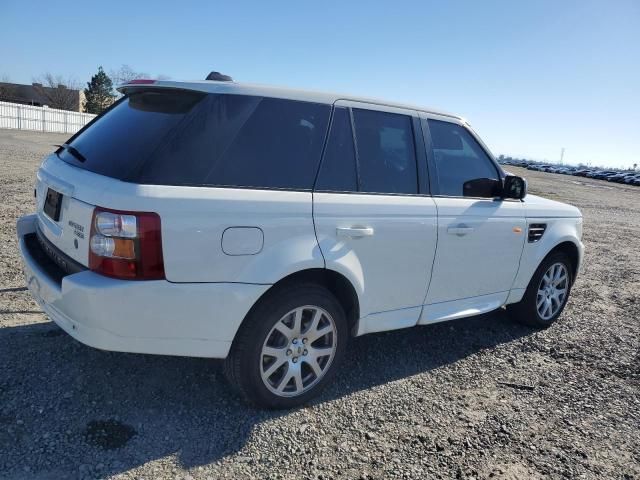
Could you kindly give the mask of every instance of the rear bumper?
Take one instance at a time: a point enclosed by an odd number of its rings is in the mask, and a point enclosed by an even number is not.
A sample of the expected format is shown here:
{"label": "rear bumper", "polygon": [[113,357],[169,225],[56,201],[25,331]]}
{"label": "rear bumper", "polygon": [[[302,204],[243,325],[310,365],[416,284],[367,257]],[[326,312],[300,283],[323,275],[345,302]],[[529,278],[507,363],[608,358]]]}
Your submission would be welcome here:
{"label": "rear bumper", "polygon": [[65,331],[80,342],[99,349],[126,352],[219,358],[226,358],[236,332],[249,309],[270,286],[266,285],[220,283],[172,283],[165,280],[149,281],[130,281],[113,279],[87,271],[64,276],[59,283],[47,273],[27,249],[24,237],[35,231],[36,215],[19,218],[17,226],[20,252],[23,258],[26,282],[30,292],[46,314]]}

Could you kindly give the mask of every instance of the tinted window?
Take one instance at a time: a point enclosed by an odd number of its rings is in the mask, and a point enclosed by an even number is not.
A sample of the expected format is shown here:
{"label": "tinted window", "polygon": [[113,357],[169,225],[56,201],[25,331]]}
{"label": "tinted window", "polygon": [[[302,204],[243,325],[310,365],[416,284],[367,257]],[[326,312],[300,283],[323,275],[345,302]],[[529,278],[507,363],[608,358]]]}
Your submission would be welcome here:
{"label": "tinted window", "polygon": [[316,187],[317,190],[332,191],[357,191],[357,180],[355,154],[351,124],[348,110],[344,108],[335,108],[329,136]]}
{"label": "tinted window", "polygon": [[86,160],[82,162],[65,150],[59,150],[58,155],[65,161],[81,168],[103,175],[123,180],[129,179],[131,172],[137,169],[148,158],[151,151],[170,131],[183,122],[185,118],[206,95],[196,92],[163,93],[150,91],[125,97],[103,115],[73,137],[70,143]]}
{"label": "tinted window", "polygon": [[414,145],[411,118],[408,116],[369,110],[353,109],[356,136],[360,186],[360,191],[365,192],[414,194],[418,192],[417,181],[416,158]]}
{"label": "tinted window", "polygon": [[134,94],[128,97],[73,140],[72,145],[88,160],[81,164],[67,153],[62,153],[63,159],[94,172],[137,183],[183,185],[199,185],[311,189],[316,172],[327,127],[330,109],[328,105],[277,99],[237,95],[195,94],[191,92],[157,91]]}
{"label": "tinted window", "polygon": [[439,187],[441,195],[456,196],[463,196],[463,184],[467,181],[480,178],[499,179],[498,173],[492,161],[465,127],[452,123],[433,120],[428,120],[436,167]]}

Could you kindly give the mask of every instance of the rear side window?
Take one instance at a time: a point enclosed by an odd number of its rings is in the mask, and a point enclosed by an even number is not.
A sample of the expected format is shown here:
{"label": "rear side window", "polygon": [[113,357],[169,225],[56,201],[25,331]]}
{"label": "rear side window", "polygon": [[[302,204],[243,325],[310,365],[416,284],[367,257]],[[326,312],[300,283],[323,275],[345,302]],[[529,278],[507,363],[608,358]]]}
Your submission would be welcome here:
{"label": "rear side window", "polygon": [[315,189],[322,191],[351,192],[357,191],[357,176],[353,135],[348,110],[338,106],[334,111],[333,118],[324,156]]}
{"label": "rear side window", "polygon": [[464,196],[463,189],[464,183],[470,180],[485,178],[498,180],[499,176],[495,166],[492,161],[466,128],[453,123],[429,119],[428,123],[433,149],[440,194],[448,196]]}
{"label": "rear side window", "polygon": [[[144,184],[229,186],[267,188],[311,189],[317,169],[327,128],[330,110],[328,105],[279,99],[236,95],[202,94],[190,92],[150,91],[131,95],[70,142],[87,160],[82,164],[63,150],[62,158],[82,168],[123,180]],[[181,108],[171,108],[175,103]]]}
{"label": "rear side window", "polygon": [[382,193],[413,194],[418,193],[418,187],[416,157],[411,117],[404,115],[383,112],[371,110],[353,109],[356,138],[360,185],[360,192]]}

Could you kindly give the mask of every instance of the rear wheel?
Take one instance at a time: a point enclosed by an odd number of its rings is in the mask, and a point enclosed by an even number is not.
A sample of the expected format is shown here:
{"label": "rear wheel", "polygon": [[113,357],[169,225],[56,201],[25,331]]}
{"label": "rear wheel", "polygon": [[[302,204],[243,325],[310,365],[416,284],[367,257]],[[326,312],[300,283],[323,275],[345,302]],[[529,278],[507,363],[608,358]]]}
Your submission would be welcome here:
{"label": "rear wheel", "polygon": [[332,379],[345,351],[348,334],[346,318],[342,307],[333,295],[321,286],[311,284],[285,289],[280,289],[261,301],[250,313],[238,333],[231,351],[225,362],[225,374],[245,400],[260,407],[273,408],[289,408],[303,404],[318,394]]}
{"label": "rear wheel", "polygon": [[555,252],[548,256],[540,265],[534,274],[521,301],[515,304],[508,305],[507,309],[511,317],[518,322],[531,326],[545,328],[555,322],[562,312],[567,302],[573,282],[571,261],[567,255],[561,252]]}

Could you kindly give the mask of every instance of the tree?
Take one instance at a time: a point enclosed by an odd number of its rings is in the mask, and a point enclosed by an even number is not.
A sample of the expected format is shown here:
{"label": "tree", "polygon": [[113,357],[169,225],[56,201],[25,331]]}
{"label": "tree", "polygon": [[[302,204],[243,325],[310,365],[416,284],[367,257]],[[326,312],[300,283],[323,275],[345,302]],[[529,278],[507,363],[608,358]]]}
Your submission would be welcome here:
{"label": "tree", "polygon": [[[149,78],[149,74],[142,72],[137,72],[128,65],[124,64],[117,70],[110,70],[110,76],[113,82],[114,87],[127,83],[132,80],[136,79]],[[116,97],[122,96],[115,88],[114,88],[113,93]]]}
{"label": "tree", "polygon": [[113,82],[116,86],[130,81],[136,79],[144,78],[148,78],[149,76],[147,73],[134,71],[128,64],[124,64],[117,70],[111,70],[110,75]]}
{"label": "tree", "polygon": [[38,95],[42,99],[42,103],[52,108],[65,110],[78,111],[80,99],[79,94],[79,85],[74,80],[70,79],[64,80],[61,75],[54,75],[48,72],[33,80],[33,89]]}
{"label": "tree", "polygon": [[113,89],[113,82],[100,65],[97,74],[93,75],[90,82],[87,83],[87,88],[84,89],[85,100],[84,109],[86,113],[100,114],[112,104],[115,97],[112,91]]}

